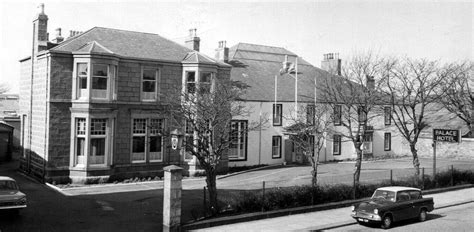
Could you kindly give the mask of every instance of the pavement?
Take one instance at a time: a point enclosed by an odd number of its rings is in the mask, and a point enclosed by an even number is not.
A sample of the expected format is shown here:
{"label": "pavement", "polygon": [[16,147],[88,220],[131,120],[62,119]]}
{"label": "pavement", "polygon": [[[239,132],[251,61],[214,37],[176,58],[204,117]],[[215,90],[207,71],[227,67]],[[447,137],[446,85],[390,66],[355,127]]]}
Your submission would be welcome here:
{"label": "pavement", "polygon": [[[195,230],[192,231],[317,231],[327,229],[335,228],[357,223],[350,216],[351,207],[343,207],[343,208],[293,215],[273,218],[225,225]],[[435,204],[435,208],[434,213],[438,209],[474,202],[474,188],[470,188],[459,190],[425,195],[425,197],[433,197]]]}

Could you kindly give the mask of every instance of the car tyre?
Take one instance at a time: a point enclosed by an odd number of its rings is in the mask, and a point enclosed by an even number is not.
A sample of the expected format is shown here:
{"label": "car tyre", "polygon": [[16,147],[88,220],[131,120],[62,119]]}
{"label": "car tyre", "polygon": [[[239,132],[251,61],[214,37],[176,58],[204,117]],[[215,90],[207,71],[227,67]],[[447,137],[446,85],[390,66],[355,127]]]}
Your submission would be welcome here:
{"label": "car tyre", "polygon": [[420,212],[419,217],[419,221],[422,222],[426,221],[427,217],[427,211],[426,209],[422,209]]}
{"label": "car tyre", "polygon": [[384,216],[382,220],[382,228],[385,229],[389,229],[392,225],[393,221],[391,216],[389,215],[385,216]]}

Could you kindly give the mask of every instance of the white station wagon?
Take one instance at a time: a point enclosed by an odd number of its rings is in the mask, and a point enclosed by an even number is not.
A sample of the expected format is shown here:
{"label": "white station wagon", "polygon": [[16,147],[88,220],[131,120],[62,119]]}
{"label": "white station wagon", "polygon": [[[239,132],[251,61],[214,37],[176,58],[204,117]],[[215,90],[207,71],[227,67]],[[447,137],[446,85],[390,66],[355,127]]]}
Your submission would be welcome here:
{"label": "white station wagon", "polygon": [[20,191],[18,186],[15,180],[9,177],[4,176],[0,176],[0,210],[12,210],[16,214],[20,211],[18,210],[27,207],[27,202],[26,195]]}

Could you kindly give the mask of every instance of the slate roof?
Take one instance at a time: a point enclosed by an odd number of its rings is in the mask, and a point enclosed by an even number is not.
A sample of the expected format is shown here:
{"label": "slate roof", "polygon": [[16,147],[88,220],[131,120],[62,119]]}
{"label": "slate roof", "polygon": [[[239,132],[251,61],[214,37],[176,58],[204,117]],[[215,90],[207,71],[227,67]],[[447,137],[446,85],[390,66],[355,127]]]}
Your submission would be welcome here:
{"label": "slate roof", "polygon": [[[229,48],[229,63],[233,65],[230,77],[234,80],[241,81],[250,86],[243,98],[250,101],[274,101],[275,95],[275,75],[277,79],[277,101],[294,102],[295,82],[294,78],[287,74],[280,75],[279,71],[282,67],[282,63],[287,55],[290,62],[295,62],[296,54],[284,48],[242,43]],[[320,81],[328,76],[327,72],[313,66],[302,58],[298,58],[298,101],[303,101],[310,102],[314,101],[314,80]],[[319,92],[317,97],[321,99]]]}
{"label": "slate roof", "polygon": [[142,59],[149,59],[174,62],[182,62],[185,58],[190,59],[194,55],[198,57],[194,60],[227,66],[226,64],[214,61],[213,59],[206,57],[200,53],[190,49],[180,44],[165,38],[159,35],[155,34],[99,27],[95,27],[85,32],[67,40],[50,49],[51,52],[81,53],[84,52],[103,53],[112,54],[123,57]]}

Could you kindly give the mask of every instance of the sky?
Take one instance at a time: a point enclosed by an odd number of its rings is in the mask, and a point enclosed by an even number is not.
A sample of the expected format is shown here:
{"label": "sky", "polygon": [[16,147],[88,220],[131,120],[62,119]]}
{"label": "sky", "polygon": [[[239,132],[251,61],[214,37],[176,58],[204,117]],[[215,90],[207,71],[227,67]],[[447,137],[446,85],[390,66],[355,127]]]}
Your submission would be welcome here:
{"label": "sky", "polygon": [[0,84],[7,84],[10,88],[9,93],[19,93],[20,59],[30,56],[32,39],[32,21],[37,13],[39,3],[45,3],[45,13],[49,16],[48,31],[52,40],[55,36],[55,28],[62,28],[62,36],[67,38],[70,30],[85,31],[95,26],[143,32],[154,33],[183,44],[189,29],[196,28],[201,41],[201,52],[213,57],[219,41],[226,40],[229,47],[241,42],[272,46],[283,47],[295,53],[318,68],[325,53],[338,53],[343,60],[360,53],[371,52],[381,55],[428,59],[444,62],[454,62],[473,59],[473,13],[474,1],[430,1],[424,0],[410,1],[406,0],[394,1],[373,0],[333,1],[314,1],[307,0],[285,1],[281,0],[263,1],[236,0],[194,1],[183,0],[179,1],[142,0],[137,1],[97,0],[72,1],[44,0],[40,1],[2,0],[0,4]]}

